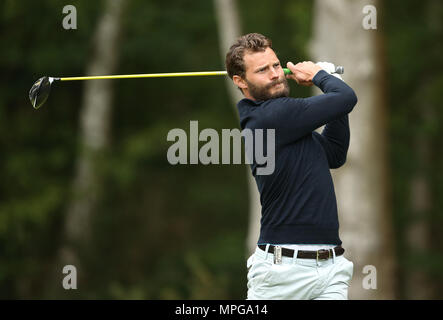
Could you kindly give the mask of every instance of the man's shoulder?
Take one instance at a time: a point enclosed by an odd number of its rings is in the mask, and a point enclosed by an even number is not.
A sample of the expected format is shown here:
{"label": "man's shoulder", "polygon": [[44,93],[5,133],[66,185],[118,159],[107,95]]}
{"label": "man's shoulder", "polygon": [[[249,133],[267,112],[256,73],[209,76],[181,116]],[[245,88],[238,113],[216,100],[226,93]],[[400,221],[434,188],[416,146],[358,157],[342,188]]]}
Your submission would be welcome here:
{"label": "man's shoulder", "polygon": [[261,101],[256,101],[245,98],[238,102],[238,111],[242,128],[248,127],[253,128],[257,128],[266,127],[276,121],[285,121],[288,115],[296,113],[300,110],[304,109],[304,105],[301,98],[284,97],[275,98]]}
{"label": "man's shoulder", "polygon": [[237,106],[239,109],[244,108],[256,107],[260,106],[263,102],[264,101],[258,101],[252,100],[248,98],[244,98],[239,101],[238,100]]}
{"label": "man's shoulder", "polygon": [[259,102],[246,98],[244,98],[238,102],[237,105],[241,123],[245,124],[250,121],[259,110],[259,108],[262,103],[263,102]]}
{"label": "man's shoulder", "polygon": [[276,98],[265,100],[259,100],[257,101],[246,98],[244,98],[237,103],[237,107],[240,108],[250,108],[254,109],[258,107],[260,107],[264,108],[270,105],[282,105],[300,102],[304,99],[300,98],[288,97],[278,97],[280,98]]}

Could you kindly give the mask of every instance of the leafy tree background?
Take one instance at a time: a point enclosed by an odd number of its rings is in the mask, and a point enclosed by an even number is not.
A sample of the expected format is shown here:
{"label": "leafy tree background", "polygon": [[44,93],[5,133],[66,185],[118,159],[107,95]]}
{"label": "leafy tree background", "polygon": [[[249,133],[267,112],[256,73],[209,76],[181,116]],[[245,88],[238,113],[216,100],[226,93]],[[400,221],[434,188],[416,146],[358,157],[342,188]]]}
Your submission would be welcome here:
{"label": "leafy tree background", "polygon": [[[79,0],[72,2],[43,0],[37,2],[4,0],[0,4],[0,70],[0,275],[0,297],[9,299],[76,298],[127,299],[243,299],[246,295],[246,278],[247,188],[244,165],[170,165],[165,157],[171,143],[166,141],[167,132],[176,127],[189,132],[189,120],[199,120],[199,129],[240,128],[232,108],[222,78],[175,78],[132,80],[116,80],[112,83],[114,99],[110,147],[102,153],[101,167],[105,187],[93,224],[93,235],[87,249],[81,252],[83,267],[78,271],[82,276],[76,291],[65,291],[61,286],[63,275],[60,269],[60,286],[56,292],[49,290],[48,277],[62,237],[63,226],[78,151],[79,111],[84,82],[56,83],[45,106],[36,112],[29,103],[28,92],[33,82],[43,75],[64,76],[83,75],[91,52],[92,36],[104,2]],[[442,298],[443,239],[440,231],[443,214],[443,191],[441,137],[443,66],[442,52],[443,10],[437,1],[384,1],[378,8],[383,13],[378,32],[383,32],[386,43],[387,82],[395,239],[397,259],[399,264],[397,298],[408,298],[405,283],[410,270],[421,268],[433,280],[433,298]],[[169,2],[130,0],[124,14],[120,44],[120,55],[117,73],[173,72],[223,69],[219,52],[213,3],[209,1],[176,0]],[[246,0],[238,3],[244,33],[259,32],[271,38],[282,62],[309,60],[307,46],[311,33],[312,1],[292,1],[286,0],[257,2]],[[410,195],[411,174],[418,169],[420,151],[409,142],[419,134],[431,145],[430,160],[424,170],[431,189],[433,203],[425,221],[430,227],[431,247],[419,252],[407,251],[407,229],[411,222]],[[63,7],[71,3],[77,7],[77,30],[62,29]],[[308,96],[311,90],[291,85],[291,95]],[[426,119],[422,112],[423,100],[434,116]]]}

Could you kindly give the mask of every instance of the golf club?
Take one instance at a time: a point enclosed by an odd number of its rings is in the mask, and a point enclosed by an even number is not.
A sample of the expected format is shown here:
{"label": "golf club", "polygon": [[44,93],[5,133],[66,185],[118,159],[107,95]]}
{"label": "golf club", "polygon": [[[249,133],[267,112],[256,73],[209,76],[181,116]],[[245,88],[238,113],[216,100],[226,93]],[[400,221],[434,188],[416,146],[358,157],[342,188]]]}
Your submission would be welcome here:
{"label": "golf club", "polygon": [[[39,109],[46,101],[49,95],[52,83],[56,81],[64,81],[87,80],[110,79],[119,79],[142,78],[176,77],[201,76],[216,76],[227,75],[227,71],[206,71],[204,72],[191,72],[169,73],[138,74],[120,75],[91,76],[75,77],[51,77],[45,76],[40,78],[34,83],[29,92],[29,98],[34,109]],[[334,73],[340,74],[344,74],[344,68],[341,66],[337,66]],[[293,73],[289,69],[283,68],[285,75]]]}

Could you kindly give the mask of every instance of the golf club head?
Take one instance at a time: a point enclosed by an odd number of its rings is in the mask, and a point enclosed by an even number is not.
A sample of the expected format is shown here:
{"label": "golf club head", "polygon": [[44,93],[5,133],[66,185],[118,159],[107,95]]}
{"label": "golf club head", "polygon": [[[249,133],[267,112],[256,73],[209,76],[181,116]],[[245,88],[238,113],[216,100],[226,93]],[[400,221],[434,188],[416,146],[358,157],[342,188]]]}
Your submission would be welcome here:
{"label": "golf club head", "polygon": [[42,77],[35,82],[31,88],[29,92],[29,96],[31,103],[35,110],[39,108],[44,104],[48,97],[50,92],[52,82],[53,82],[54,78],[49,77],[45,76],[46,77]]}

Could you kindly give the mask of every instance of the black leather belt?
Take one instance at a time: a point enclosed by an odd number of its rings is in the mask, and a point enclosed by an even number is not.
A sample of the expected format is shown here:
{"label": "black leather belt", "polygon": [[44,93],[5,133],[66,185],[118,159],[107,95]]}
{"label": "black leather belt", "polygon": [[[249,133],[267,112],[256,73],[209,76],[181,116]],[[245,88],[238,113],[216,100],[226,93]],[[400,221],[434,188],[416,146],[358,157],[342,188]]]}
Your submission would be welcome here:
{"label": "black leather belt", "polygon": [[[333,257],[333,250],[335,251],[335,255],[338,256],[342,255],[344,253],[345,249],[340,246],[328,250],[324,249],[314,251],[310,251],[298,250],[297,258],[304,259],[308,259],[327,260]],[[294,255],[294,250],[282,247],[281,248],[281,255],[292,258]],[[270,244],[268,252],[274,254],[275,246]],[[257,245],[261,250],[266,251],[266,245]]]}

